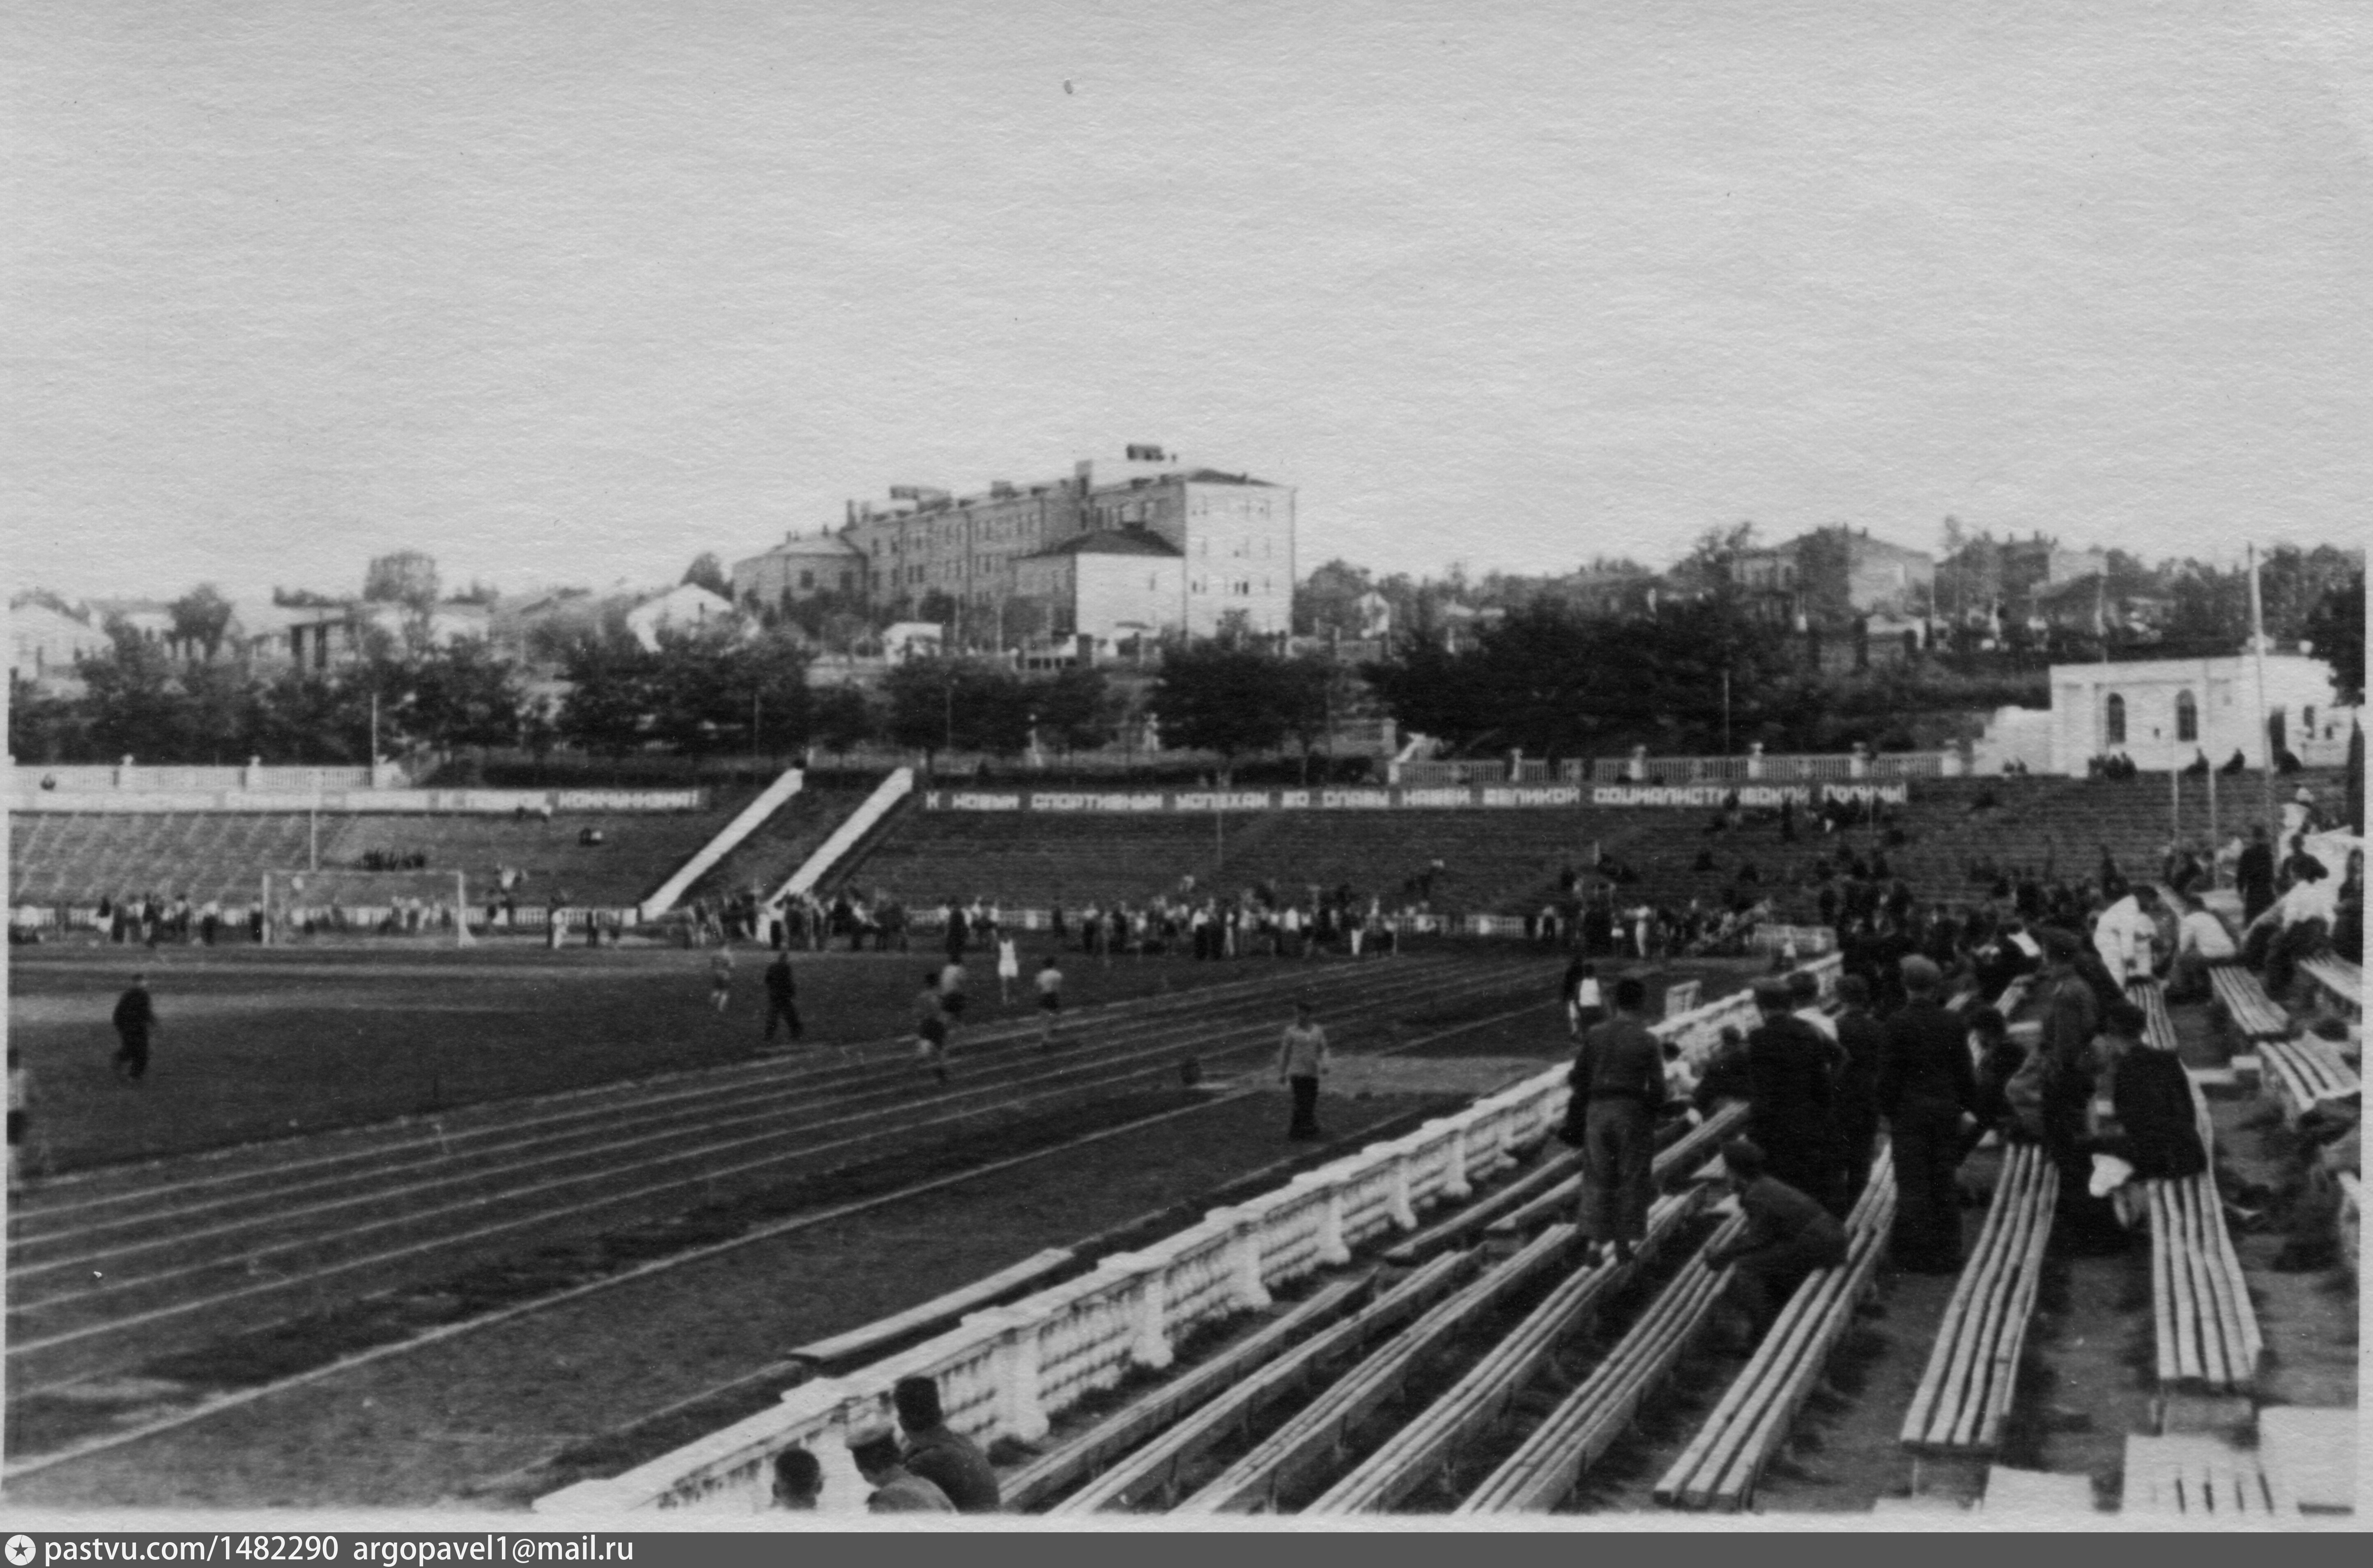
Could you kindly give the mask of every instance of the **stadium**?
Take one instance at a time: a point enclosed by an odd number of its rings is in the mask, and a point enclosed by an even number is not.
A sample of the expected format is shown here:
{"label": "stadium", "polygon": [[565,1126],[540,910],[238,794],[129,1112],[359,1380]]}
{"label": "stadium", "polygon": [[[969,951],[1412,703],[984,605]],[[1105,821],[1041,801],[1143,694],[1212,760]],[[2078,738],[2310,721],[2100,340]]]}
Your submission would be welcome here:
{"label": "stadium", "polygon": [[[2335,769],[2285,777],[2286,835],[2341,890],[2319,930],[2251,942],[2243,890],[2169,848],[2255,819],[2272,781],[1974,776],[1955,754],[1860,754],[1406,765],[1366,785],[1222,789],[813,771],[720,784],[450,790],[317,769],[18,769],[12,783],[10,1044],[29,1088],[10,1216],[6,1494],[22,1506],[446,1506],[563,1519],[692,1509],[729,1526],[775,1505],[784,1454],[814,1456],[824,1512],[861,1512],[871,1479],[849,1458],[917,1378],[994,1469],[1003,1511],[1054,1516],[2028,1512],[2285,1521],[2353,1508],[2362,857]],[[1910,957],[1926,956],[1964,1023],[1994,1009],[2016,1047],[2047,1040],[2071,986],[2133,1007],[2134,1051],[2170,1063],[2204,1162],[2080,1201],[2085,1167],[1993,1108],[1959,1167],[1952,1267],[1914,1269],[1900,1253],[1916,1182],[1881,1135],[1853,1195],[1832,1194],[1839,1253],[1742,1317],[1731,1139],[1783,1135],[1731,1060],[1783,1013],[1825,1029],[1872,999],[1891,1009]],[[1666,1061],[1643,1227],[1610,1252],[1576,1223],[1585,1160],[1568,1119],[1580,965],[1592,1008],[1631,994]],[[1289,1138],[1278,1041],[1305,1003],[1330,1048],[1311,1136]],[[2149,919],[2115,981],[2090,956],[2134,908]],[[155,1016],[130,1066],[121,999],[138,972]],[[2185,968],[2193,914],[2223,929],[2229,958]],[[2133,1117],[2116,1069],[2078,1110]],[[918,1058],[918,991],[945,1045]]]}

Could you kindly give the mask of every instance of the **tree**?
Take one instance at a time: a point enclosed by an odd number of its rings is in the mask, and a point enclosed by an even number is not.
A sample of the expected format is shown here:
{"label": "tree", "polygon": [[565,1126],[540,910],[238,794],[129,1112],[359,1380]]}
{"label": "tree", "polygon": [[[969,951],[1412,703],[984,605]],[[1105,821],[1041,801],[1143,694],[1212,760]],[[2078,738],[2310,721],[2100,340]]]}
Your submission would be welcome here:
{"label": "tree", "polygon": [[681,584],[704,587],[731,601],[733,598],[730,577],[719,559],[714,552],[704,552],[695,558],[681,579]]}
{"label": "tree", "polygon": [[879,734],[878,717],[862,691],[852,686],[836,686],[813,697],[810,732],[812,740],[831,752],[845,753]]}
{"label": "tree", "polygon": [[502,746],[518,742],[523,715],[523,691],[515,670],[478,639],[462,639],[427,652],[405,667],[391,671],[397,692],[392,715],[398,735],[437,747]]}
{"label": "tree", "polygon": [[1357,636],[1362,627],[1357,601],[1373,588],[1368,571],[1338,558],[1319,565],[1293,588],[1292,619],[1295,632],[1300,634]]}
{"label": "tree", "polygon": [[217,656],[234,609],[212,583],[203,583],[169,605],[174,640],[203,649],[205,659],[211,661]]}
{"label": "tree", "polygon": [[622,757],[644,744],[649,721],[649,701],[659,657],[624,634],[581,633],[564,652],[561,667],[569,689],[555,717],[555,728],[565,740],[600,754]]}
{"label": "tree", "polygon": [[2341,704],[2355,708],[2362,703],[2365,686],[2365,626],[2367,609],[2364,573],[2360,570],[2346,583],[2329,587],[2300,626],[2301,636],[2308,642],[2315,656],[2329,665]]}
{"label": "tree", "polygon": [[372,559],[367,567],[362,594],[366,601],[399,603],[424,616],[438,600],[438,576],[434,558],[424,552],[406,550]]}
{"label": "tree", "polygon": [[1249,648],[1213,643],[1175,647],[1166,652],[1153,698],[1165,746],[1217,752],[1222,760],[1223,780],[1232,773],[1235,759],[1276,748],[1287,734],[1292,712],[1291,678],[1284,661]]}
{"label": "tree", "polygon": [[1037,686],[1033,692],[1039,734],[1064,751],[1093,749],[1103,744],[1112,732],[1114,698],[1105,673],[1091,667],[1081,666],[1062,669],[1054,678]]}

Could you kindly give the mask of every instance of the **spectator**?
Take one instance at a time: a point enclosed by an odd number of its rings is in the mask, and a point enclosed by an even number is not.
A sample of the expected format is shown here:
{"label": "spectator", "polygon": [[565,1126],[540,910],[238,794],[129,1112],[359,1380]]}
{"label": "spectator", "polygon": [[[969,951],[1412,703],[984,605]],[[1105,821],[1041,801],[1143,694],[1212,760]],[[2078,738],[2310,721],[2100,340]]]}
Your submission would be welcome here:
{"label": "spectator", "polygon": [[904,1466],[910,1473],[936,1486],[961,1514],[997,1513],[1000,1503],[999,1483],[987,1458],[974,1443],[951,1430],[945,1423],[937,1383],[929,1377],[910,1376],[897,1380],[892,1396],[905,1440]]}
{"label": "spectator", "polygon": [[1290,1087],[1292,1098],[1292,1112],[1287,1134],[1291,1140],[1310,1140],[1324,1136],[1315,1118],[1320,1079],[1329,1071],[1328,1044],[1324,1028],[1314,1021],[1314,1005],[1306,1000],[1295,1003],[1296,1021],[1282,1032],[1279,1063],[1280,1080]]}
{"label": "spectator", "polygon": [[1775,1318],[1778,1307],[1811,1272],[1844,1262],[1847,1240],[1839,1221],[1814,1199],[1771,1175],[1765,1153],[1750,1139],[1734,1139],[1722,1151],[1727,1181],[1736,1196],[1746,1222],[1742,1233],[1727,1245],[1709,1249],[1704,1258],[1709,1268],[1732,1271],[1725,1291],[1733,1306],[1746,1316],[1751,1339],[1760,1341]]}
{"label": "spectator", "polygon": [[2223,921],[2197,900],[2187,900],[2180,905],[2176,951],[2171,961],[2166,999],[2170,1003],[2205,1000],[2212,993],[2207,971],[2213,966],[2233,960],[2238,951]]}
{"label": "spectator", "polygon": [[796,1005],[797,985],[787,950],[778,947],[764,976],[767,1005],[763,1038],[763,1043],[771,1044],[778,1017],[785,1025],[789,1040],[797,1044],[803,1039],[803,1026]]}
{"label": "spectator", "polygon": [[2256,918],[2243,932],[2242,947],[2245,962],[2262,970],[2269,996],[2281,1000],[2295,979],[2297,962],[2327,946],[2337,913],[2337,889],[2316,864],[2302,869],[2300,880]]}
{"label": "spectator", "polygon": [[2095,925],[2093,942],[2108,973],[2121,992],[2132,981],[2149,978],[2155,968],[2155,947],[2159,932],[2154,914],[2159,901],[2156,890],[2146,885],[2134,886],[2101,914]]}
{"label": "spectator", "polygon": [[1976,1087],[1962,1029],[1940,1002],[1942,974],[1932,960],[1915,954],[1900,961],[1907,1005],[1887,1022],[1876,1101],[1889,1128],[1899,1192],[1890,1252],[1897,1265],[1915,1272],[1952,1273],[1960,1268],[1960,1221],[1956,1174],[1963,1155],[1966,1129],[1975,1125]]}
{"label": "spectator", "polygon": [[1833,1093],[1828,1043],[1813,1028],[1791,1014],[1792,996],[1786,981],[1766,976],[1754,981],[1753,992],[1761,1022],[1747,1036],[1754,1140],[1775,1179],[1825,1204],[1829,1202],[1835,1162],[1835,1145],[1831,1117]]}
{"label": "spectator", "polygon": [[1594,1026],[1584,1034],[1569,1079],[1581,1116],[1569,1109],[1569,1124],[1578,1122],[1583,1132],[1579,1220],[1584,1237],[1620,1263],[1629,1263],[1635,1247],[1644,1239],[1646,1216],[1653,1193],[1651,1177],[1654,1122],[1665,1099],[1665,1071],[1660,1045],[1642,1021],[1646,988],[1637,977],[1624,976],[1614,986],[1615,1018]]}
{"label": "spectator", "polygon": [[956,1513],[954,1504],[939,1486],[906,1470],[897,1439],[887,1425],[861,1425],[851,1430],[848,1441],[851,1460],[872,1491],[866,1503],[869,1513]]}
{"label": "spectator", "polygon": [[1561,998],[1568,1016],[1570,1038],[1580,1040],[1584,1032],[1603,1020],[1605,1014],[1595,965],[1577,952],[1566,967],[1561,986]]}
{"label": "spectator", "polygon": [[1841,1058],[1836,1072],[1836,1120],[1839,1131],[1841,1202],[1850,1209],[1866,1186],[1879,1120],[1878,1078],[1883,1054],[1884,1030],[1871,1013],[1868,981],[1860,975],[1846,975],[1838,983],[1842,1008],[1835,1023]]}
{"label": "spectator", "polygon": [[773,1466],[773,1503],[777,1509],[812,1512],[818,1508],[823,1483],[822,1467],[813,1454],[804,1447],[791,1446],[776,1455]]}
{"label": "spectator", "polygon": [[1001,1004],[1011,1005],[1013,985],[1020,976],[1018,953],[1013,936],[1000,930],[997,937],[997,972]]}
{"label": "spectator", "polygon": [[2245,925],[2251,923],[2274,902],[2275,894],[2274,878],[2275,862],[2266,828],[2261,824],[2252,828],[2249,845],[2240,852],[2236,868],[2237,885],[2242,896]]}
{"label": "spectator", "polygon": [[1726,1102],[1752,1103],[1753,1083],[1744,1033],[1735,1025],[1722,1027],[1716,1046],[1691,1094],[1691,1124],[1700,1123]]}
{"label": "spectator", "polygon": [[118,1075],[135,1082],[144,1078],[149,1063],[150,1041],[157,1021],[153,1002],[146,988],[145,973],[134,972],[128,989],[120,996],[111,1017],[121,1043],[112,1062]]}

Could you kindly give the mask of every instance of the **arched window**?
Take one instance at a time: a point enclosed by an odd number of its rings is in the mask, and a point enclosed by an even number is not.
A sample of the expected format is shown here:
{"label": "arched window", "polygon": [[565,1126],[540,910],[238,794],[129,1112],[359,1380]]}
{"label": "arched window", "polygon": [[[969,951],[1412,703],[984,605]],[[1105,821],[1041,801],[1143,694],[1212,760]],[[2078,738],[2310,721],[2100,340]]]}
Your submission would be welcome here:
{"label": "arched window", "polygon": [[2118,746],[2126,742],[2126,708],[2122,696],[2113,693],[2106,699],[2105,713],[2105,737],[2107,746]]}
{"label": "arched window", "polygon": [[2198,738],[2198,716],[2196,700],[2189,691],[2181,691],[2177,695],[2175,706],[2177,740],[2180,742],[2196,742]]}

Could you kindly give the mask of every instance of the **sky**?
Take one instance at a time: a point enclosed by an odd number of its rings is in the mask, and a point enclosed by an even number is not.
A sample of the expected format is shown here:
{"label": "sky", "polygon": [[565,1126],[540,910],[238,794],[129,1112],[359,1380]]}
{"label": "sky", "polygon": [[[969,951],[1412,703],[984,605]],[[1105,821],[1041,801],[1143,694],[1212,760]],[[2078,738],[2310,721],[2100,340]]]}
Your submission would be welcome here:
{"label": "sky", "polygon": [[959,491],[1052,478],[1139,441],[1295,487],[1304,566],[1339,555],[1381,571],[1561,571],[1601,554],[1667,564],[1706,528],[1752,519],[1768,539],[1838,522],[1933,550],[1943,521],[2166,556],[2237,559],[2244,543],[2360,542],[2373,495],[2373,214],[2366,6],[2335,3],[1661,4],[940,4],[279,0],[18,0],[0,17],[1,511],[8,584],[86,596],[356,588],[372,554],[427,549],[452,585],[670,583],[702,551],[733,560],[906,482]]}

